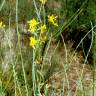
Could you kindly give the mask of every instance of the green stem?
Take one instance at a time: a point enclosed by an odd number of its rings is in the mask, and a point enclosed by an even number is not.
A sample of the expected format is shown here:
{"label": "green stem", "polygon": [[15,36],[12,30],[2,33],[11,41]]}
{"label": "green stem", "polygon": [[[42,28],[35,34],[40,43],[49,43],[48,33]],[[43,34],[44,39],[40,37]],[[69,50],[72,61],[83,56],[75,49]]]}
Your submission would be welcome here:
{"label": "green stem", "polygon": [[36,81],[35,76],[35,62],[34,64],[35,60],[35,49],[33,49],[33,55],[32,60],[33,58],[32,65],[32,76],[33,88],[33,92],[34,96],[37,96],[35,94],[36,90],[36,86],[35,79]]}

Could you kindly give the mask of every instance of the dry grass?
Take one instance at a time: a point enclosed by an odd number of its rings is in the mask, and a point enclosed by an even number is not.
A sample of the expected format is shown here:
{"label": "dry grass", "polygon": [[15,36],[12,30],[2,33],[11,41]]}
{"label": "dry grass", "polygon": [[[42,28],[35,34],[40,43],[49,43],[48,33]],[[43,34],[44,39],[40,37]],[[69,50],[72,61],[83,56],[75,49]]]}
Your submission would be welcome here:
{"label": "dry grass", "polygon": [[[90,90],[92,87],[92,69],[90,65],[88,64],[83,64],[84,59],[82,55],[82,52],[76,52],[74,56],[73,55],[74,51],[71,47],[72,43],[70,43],[66,45],[67,51],[67,62],[66,64],[65,55],[66,53],[64,49],[62,43],[57,49],[55,53],[55,59],[57,63],[55,64],[58,64],[53,66],[55,67],[53,67],[55,70],[51,76],[50,75],[50,79],[48,83],[50,86],[49,91],[50,89],[50,93],[51,95],[49,96],[60,96],[61,92],[63,94],[65,94],[65,96],[79,96],[79,94],[83,94],[83,92],[85,92],[84,94],[87,94],[84,96],[91,96],[90,93],[91,95],[91,90]],[[52,44],[52,45],[49,50],[49,54],[51,54],[53,51],[55,47],[56,49],[56,44]],[[50,56],[52,55],[47,55]],[[87,92],[89,93],[86,93]]]}

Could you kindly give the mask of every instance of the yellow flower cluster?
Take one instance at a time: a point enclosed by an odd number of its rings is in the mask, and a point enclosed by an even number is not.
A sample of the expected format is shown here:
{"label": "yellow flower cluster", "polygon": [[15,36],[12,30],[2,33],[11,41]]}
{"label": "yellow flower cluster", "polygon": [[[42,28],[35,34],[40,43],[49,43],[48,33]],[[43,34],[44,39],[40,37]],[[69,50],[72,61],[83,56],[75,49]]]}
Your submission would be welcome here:
{"label": "yellow flower cluster", "polygon": [[35,30],[37,25],[38,25],[38,22],[33,18],[32,20],[28,21],[29,27],[28,31],[32,32],[33,31]]}
{"label": "yellow flower cluster", "polygon": [[[33,18],[32,20],[28,21],[28,25],[29,25],[28,31],[34,34],[34,31],[37,37],[35,39],[35,36],[30,37],[30,46],[33,48],[35,48],[38,43],[43,44],[41,43],[45,43],[46,39],[46,34],[45,31],[46,33],[47,27],[45,24],[38,28],[38,26],[36,26],[40,23],[38,22]],[[43,36],[44,34],[45,34],[45,36]]]}
{"label": "yellow flower cluster", "polygon": [[30,47],[31,45],[34,49],[37,43],[37,41],[34,37],[30,37]]}
{"label": "yellow flower cluster", "polygon": [[0,24],[0,28],[4,28],[5,26],[1,20]]}
{"label": "yellow flower cluster", "polygon": [[46,0],[39,0],[43,5],[48,1]]}
{"label": "yellow flower cluster", "polygon": [[[35,19],[33,18],[32,20],[28,21],[28,27],[29,25],[28,31],[32,33],[33,33],[34,36],[30,37],[30,45],[32,48],[36,48],[36,45],[38,44],[42,45],[40,44],[44,44],[47,39],[46,33],[47,34],[46,32],[48,31],[47,28],[46,24],[42,24],[44,25],[40,24],[40,22],[39,22]],[[54,25],[54,26],[58,26],[57,21],[56,23],[57,16],[51,15],[52,16],[48,16],[48,22]],[[41,1],[43,2],[45,0]]]}
{"label": "yellow flower cluster", "polygon": [[47,28],[47,26],[45,24],[39,28],[40,32],[42,33],[46,32]]}
{"label": "yellow flower cluster", "polygon": [[51,15],[52,16],[48,16],[48,21],[54,25],[54,26],[58,26],[57,21],[56,23],[57,16]]}

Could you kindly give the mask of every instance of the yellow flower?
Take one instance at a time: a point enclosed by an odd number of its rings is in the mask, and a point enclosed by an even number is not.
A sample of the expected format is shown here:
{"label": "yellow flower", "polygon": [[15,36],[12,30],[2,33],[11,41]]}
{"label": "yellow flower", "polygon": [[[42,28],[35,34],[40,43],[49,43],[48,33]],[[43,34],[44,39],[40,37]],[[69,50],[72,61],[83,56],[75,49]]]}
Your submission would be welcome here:
{"label": "yellow flower", "polygon": [[47,32],[46,31],[47,27],[46,26],[45,24],[38,29],[38,31],[39,29],[41,33]]}
{"label": "yellow flower", "polygon": [[0,28],[4,28],[5,26],[1,20],[0,24]]}
{"label": "yellow flower", "polygon": [[37,41],[34,37],[30,37],[30,46],[34,48],[36,47]]}
{"label": "yellow flower", "polygon": [[32,20],[28,21],[30,27],[36,27],[38,23],[34,18]]}
{"label": "yellow flower", "polygon": [[31,31],[35,30],[38,23],[34,18],[32,20],[28,21],[29,27],[28,31],[33,32]]}
{"label": "yellow flower", "polygon": [[48,21],[54,25],[54,26],[58,26],[59,25],[55,22],[57,18],[57,16],[51,15],[52,16],[48,16]]}
{"label": "yellow flower", "polygon": [[45,4],[47,1],[48,0],[38,0],[43,4]]}
{"label": "yellow flower", "polygon": [[45,42],[47,38],[46,36],[42,36],[40,39],[40,44],[45,43]]}

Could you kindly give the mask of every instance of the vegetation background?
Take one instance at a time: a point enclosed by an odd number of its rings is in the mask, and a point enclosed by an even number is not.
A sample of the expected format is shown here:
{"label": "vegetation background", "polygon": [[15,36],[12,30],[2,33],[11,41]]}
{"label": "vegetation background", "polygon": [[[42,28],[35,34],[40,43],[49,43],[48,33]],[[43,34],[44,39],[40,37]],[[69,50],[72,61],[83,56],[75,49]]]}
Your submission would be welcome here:
{"label": "vegetation background", "polygon": [[[47,18],[48,15],[54,14],[59,17],[58,18],[58,22],[59,26],[58,28],[51,28],[51,31],[54,31],[53,36],[49,41],[47,48],[48,49],[47,56],[44,62],[43,67],[43,72],[41,69],[38,71],[36,77],[37,75],[39,76],[39,80],[37,85],[40,86],[37,91],[38,95],[35,96],[40,96],[41,93],[43,94],[41,96],[95,96],[96,94],[96,63],[96,29],[96,1],[94,0],[48,0],[44,6],[45,8],[45,13],[46,11],[45,17]],[[40,11],[40,15],[42,20],[43,19],[44,13],[40,10],[41,6],[41,4],[39,0],[0,0],[0,21],[3,21],[5,25],[7,25],[5,30],[0,29],[0,96],[33,96],[32,93],[34,93],[32,89],[33,83],[32,85],[32,80],[31,75],[32,71],[30,67],[32,64],[32,49],[29,45],[29,36],[30,35],[26,34],[28,28],[27,23],[27,21],[33,18],[37,18],[38,16],[38,12]],[[88,35],[88,39],[92,39],[91,53],[93,65],[92,66],[84,64],[83,65],[81,61],[85,61],[86,60],[82,56],[82,54],[75,51],[75,55],[73,57],[74,51],[74,50],[76,50],[71,48],[73,43],[71,39],[70,34],[74,34],[73,38],[77,33],[82,32],[79,30],[84,30],[83,32],[89,33]],[[41,67],[41,65],[40,65],[36,67]],[[44,85],[44,88],[40,87]],[[18,39],[19,37],[19,41],[18,43]],[[70,41],[71,43],[68,42]],[[43,89],[45,88],[46,90]]]}

